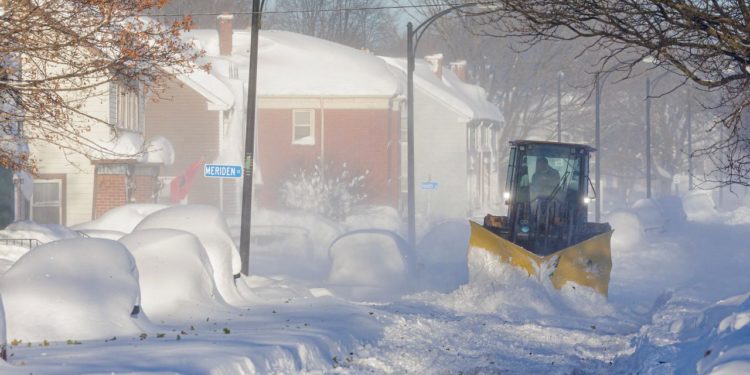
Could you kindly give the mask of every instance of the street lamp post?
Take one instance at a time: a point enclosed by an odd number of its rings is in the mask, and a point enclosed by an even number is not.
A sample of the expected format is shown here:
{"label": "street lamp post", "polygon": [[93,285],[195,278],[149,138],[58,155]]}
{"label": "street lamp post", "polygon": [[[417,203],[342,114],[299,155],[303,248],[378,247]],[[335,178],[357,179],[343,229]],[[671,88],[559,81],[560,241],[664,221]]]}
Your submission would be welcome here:
{"label": "street lamp post", "polygon": [[418,44],[426,29],[439,18],[458,9],[478,5],[472,2],[459,5],[453,5],[431,16],[416,27],[410,22],[407,25],[407,137],[407,158],[408,192],[407,200],[408,220],[408,242],[412,250],[416,248],[416,223],[415,190],[414,143],[414,103],[413,78],[415,67],[416,52]]}

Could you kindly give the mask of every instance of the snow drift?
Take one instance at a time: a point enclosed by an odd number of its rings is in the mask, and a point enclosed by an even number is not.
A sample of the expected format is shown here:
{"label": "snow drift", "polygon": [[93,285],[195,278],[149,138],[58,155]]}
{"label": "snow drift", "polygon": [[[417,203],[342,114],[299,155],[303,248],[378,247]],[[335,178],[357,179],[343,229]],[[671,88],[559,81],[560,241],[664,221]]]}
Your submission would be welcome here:
{"label": "snow drift", "polygon": [[211,264],[214,280],[218,290],[225,301],[234,304],[242,304],[243,300],[236,288],[234,282],[234,275],[240,273],[241,264],[238,250],[235,246],[230,235],[228,227],[221,213],[216,207],[205,205],[180,205],[166,208],[153,213],[142,220],[135,228],[134,232],[150,229],[174,229],[189,232],[196,236],[206,251]]}
{"label": "snow drift", "polygon": [[193,234],[183,231],[171,229],[146,229],[123,237],[120,241],[131,251],[138,267],[142,309],[153,319],[176,318],[194,318],[204,308],[218,305],[224,302],[218,292],[213,279],[211,264],[201,242]]}
{"label": "snow drift", "polygon": [[8,338],[29,342],[89,339],[136,334],[140,332],[139,321],[148,324],[144,317],[136,318],[131,317],[134,307],[139,304],[138,272],[133,257],[123,245],[111,240],[78,238],[62,240],[36,247],[20,258],[1,278],[0,289],[4,303]]}

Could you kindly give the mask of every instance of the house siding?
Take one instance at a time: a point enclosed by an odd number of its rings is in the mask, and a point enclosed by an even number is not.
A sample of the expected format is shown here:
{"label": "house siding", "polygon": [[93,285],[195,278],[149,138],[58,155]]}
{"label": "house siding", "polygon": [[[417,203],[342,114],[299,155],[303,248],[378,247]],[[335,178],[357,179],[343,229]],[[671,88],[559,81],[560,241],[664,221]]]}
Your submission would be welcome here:
{"label": "house siding", "polygon": [[[398,207],[400,152],[398,145],[400,115],[398,111],[389,110],[386,99],[381,99],[380,105],[367,108],[353,108],[357,103],[348,98],[338,102],[334,99],[327,99],[323,103],[307,100],[289,108],[280,108],[278,103],[272,108],[264,108],[258,111],[258,126],[256,134],[258,140],[257,159],[262,170],[263,184],[256,189],[259,202],[263,207],[278,208],[283,207],[280,191],[284,183],[303,168],[310,170],[321,160],[333,169],[328,172],[337,176],[343,163],[353,176],[364,175],[364,192],[367,196],[365,203]],[[292,144],[292,114],[294,109],[315,109],[315,145]]]}
{"label": "house siding", "polygon": [[[219,112],[207,110],[208,104],[205,98],[195,91],[175,80],[171,80],[167,85],[165,90],[157,101],[150,101],[146,103],[145,117],[146,140],[156,136],[164,136],[171,142],[175,153],[175,160],[173,165],[163,167],[162,176],[181,176],[189,166],[201,158],[207,163],[215,159],[218,153],[220,125],[219,120]],[[219,200],[220,188],[218,179],[203,178],[202,169],[196,173],[194,182],[187,199],[188,203],[195,204],[209,204],[219,207]]]}
{"label": "house siding", "polygon": [[[93,212],[94,178],[94,167],[88,158],[72,151],[64,151],[57,146],[37,141],[30,144],[31,153],[38,161],[38,173],[43,174],[61,174],[66,176],[66,193],[64,197],[66,210],[63,220],[65,225],[73,225],[91,220]],[[106,122],[109,118],[109,85],[102,85],[101,95],[87,99],[81,111],[86,114]],[[109,128],[104,124],[79,116],[75,116],[72,121],[81,126],[90,126],[91,130],[86,136],[92,138],[106,138],[109,134]]]}

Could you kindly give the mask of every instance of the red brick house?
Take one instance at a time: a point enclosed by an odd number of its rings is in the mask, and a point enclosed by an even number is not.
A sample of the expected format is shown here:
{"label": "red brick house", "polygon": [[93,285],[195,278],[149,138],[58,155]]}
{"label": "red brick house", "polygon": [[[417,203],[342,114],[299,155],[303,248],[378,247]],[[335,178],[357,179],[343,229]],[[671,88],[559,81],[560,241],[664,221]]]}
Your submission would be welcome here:
{"label": "red brick house", "polygon": [[[365,203],[398,207],[400,198],[400,150],[401,86],[382,60],[365,52],[312,37],[281,31],[263,31],[260,36],[255,158],[254,196],[260,206],[268,208],[283,208],[280,191],[285,182],[302,169],[311,169],[319,163],[331,166],[330,174],[338,173],[335,168],[346,168],[352,175],[364,175],[364,193],[368,196]],[[231,16],[220,16],[218,30],[194,30],[187,35],[198,47],[207,51],[207,59],[212,65],[212,74],[231,87],[235,95],[233,112],[223,124],[224,145],[216,151],[215,145],[202,141],[187,148],[201,148],[210,163],[220,159],[222,163],[241,164],[244,142],[245,91],[238,85],[247,81],[250,32],[231,30]],[[211,180],[222,192],[215,201],[227,214],[238,213],[241,193],[241,180]],[[182,140],[169,137],[175,146],[177,160],[181,159]],[[193,189],[198,192],[203,187],[196,185]]]}

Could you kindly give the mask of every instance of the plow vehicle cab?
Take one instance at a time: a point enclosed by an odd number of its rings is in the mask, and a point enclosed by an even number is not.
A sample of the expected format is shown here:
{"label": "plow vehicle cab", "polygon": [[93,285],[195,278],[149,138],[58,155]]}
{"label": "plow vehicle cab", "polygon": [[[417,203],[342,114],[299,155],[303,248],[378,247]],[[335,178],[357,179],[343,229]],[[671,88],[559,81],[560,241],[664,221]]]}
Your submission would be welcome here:
{"label": "plow vehicle cab", "polygon": [[469,251],[486,251],[498,257],[500,261],[524,268],[530,275],[537,274],[542,268],[552,271],[548,274],[556,288],[560,288],[569,281],[593,288],[603,295],[607,294],[611,265],[610,240],[612,230],[608,224],[587,222],[587,213],[590,200],[588,189],[591,184],[588,176],[589,155],[596,150],[587,145],[522,140],[511,142],[506,187],[504,198],[509,211],[507,216],[486,215],[483,226],[473,222]]}

